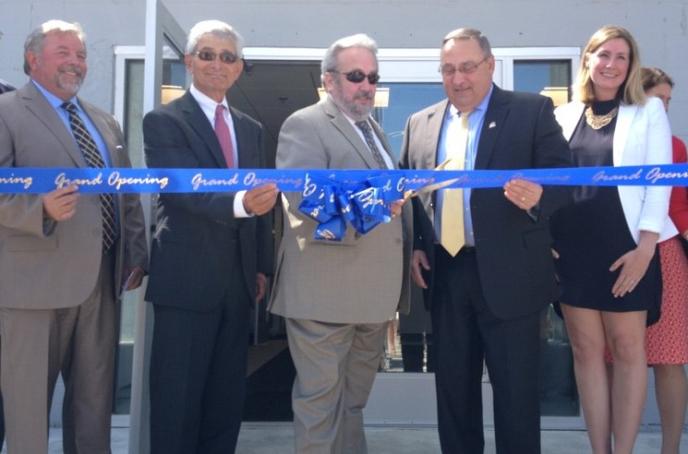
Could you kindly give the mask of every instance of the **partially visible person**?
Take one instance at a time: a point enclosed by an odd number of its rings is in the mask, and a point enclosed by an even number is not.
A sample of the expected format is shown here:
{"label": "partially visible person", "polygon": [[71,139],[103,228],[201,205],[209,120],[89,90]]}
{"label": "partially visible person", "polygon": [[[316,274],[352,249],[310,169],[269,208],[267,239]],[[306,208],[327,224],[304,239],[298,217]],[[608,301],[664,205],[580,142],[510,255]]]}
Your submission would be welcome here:
{"label": "partially visible person", "polygon": [[[123,291],[139,287],[148,264],[144,217],[138,194],[80,194],[75,184],[44,194],[0,194],[0,287],[1,377],[9,454],[45,454],[48,449],[48,411],[57,375],[62,373],[66,389],[63,428],[64,453],[109,454],[115,356],[120,300]],[[87,54],[84,32],[79,24],[50,19],[34,29],[26,39],[24,50],[24,70],[31,80],[17,91],[0,96],[0,167],[51,167],[80,168],[131,167],[123,135],[115,118],[76,96],[87,74]]]}
{"label": "partially visible person", "polygon": [[[569,188],[541,185],[521,179],[512,179],[502,188],[478,189],[452,189],[420,194],[414,201],[414,248],[411,272],[417,286],[428,289],[426,302],[431,309],[439,434],[442,453],[482,453],[484,449],[482,374],[486,363],[494,396],[495,436],[498,454],[540,453],[539,365],[540,357],[540,318],[542,310],[557,297],[548,221],[553,211],[571,201]],[[449,33],[443,38],[440,55],[440,70],[447,99],[411,115],[407,123],[402,150],[401,167],[413,169],[431,169],[444,163],[447,169],[483,170],[570,167],[570,156],[567,144],[555,119],[551,100],[543,96],[502,90],[492,82],[496,62],[488,38],[477,29],[461,28]]]}
{"label": "partially visible person", "polygon": [[[272,223],[270,213],[276,201],[277,191],[275,184],[267,184],[245,191],[196,194],[161,194],[157,200],[156,227],[152,249],[151,268],[146,298],[153,303],[155,317],[150,368],[151,429],[151,454],[202,454],[234,452],[241,424],[246,382],[250,303],[262,300],[266,290],[267,276],[272,273]],[[184,60],[193,82],[185,94],[169,104],[149,112],[143,119],[144,146],[147,165],[156,168],[261,168],[266,166],[263,126],[247,115],[229,106],[227,93],[243,71],[242,38],[234,28],[222,21],[208,20],[196,23],[189,32]]]}
{"label": "partially visible person", "polygon": [[[405,207],[403,214],[361,236],[349,225],[341,242],[317,240],[312,237],[317,224],[299,211],[300,193],[283,195],[285,222],[272,298],[269,308],[272,313],[285,317],[290,351],[297,373],[292,390],[292,406],[294,414],[295,450],[298,454],[333,453],[366,453],[367,448],[363,424],[363,412],[382,358],[388,319],[392,320],[398,307],[403,313],[408,310],[409,284],[408,269],[412,223],[410,205]],[[280,131],[277,150],[277,168],[390,169],[395,167],[390,148],[384,133],[372,116],[378,77],[377,44],[368,35],[358,34],[339,39],[328,48],[321,64],[323,86],[327,93],[326,99],[296,112],[285,121]]]}
{"label": "partially visible person", "polygon": [[[4,442],[5,432],[5,426],[4,415],[2,411],[2,396],[0,393],[0,450]],[[0,94],[6,93],[15,90],[15,88],[4,80],[0,79]]]}
{"label": "partially visible person", "polygon": [[[552,218],[551,225],[562,293],[560,303],[573,350],[576,380],[593,453],[631,454],[636,439],[646,395],[647,378],[645,344],[645,327],[658,319],[662,288],[657,243],[675,235],[676,231],[668,217],[670,188],[634,186],[605,187],[581,186],[574,190],[574,203],[558,211]],[[671,136],[667,116],[659,99],[646,97],[642,89],[638,48],[632,35],[620,26],[604,26],[592,35],[584,49],[575,85],[574,101],[557,109],[555,113],[569,142],[575,166],[620,166],[670,163],[671,159]],[[613,361],[612,374],[608,375],[605,364],[605,345],[609,348]]]}
{"label": "partially visible person", "polygon": [[[662,445],[661,454],[678,454],[688,400],[688,383],[684,366],[688,363],[688,261],[678,235],[658,244],[663,282],[663,288],[660,319],[656,324],[648,328],[646,336],[647,363],[652,366],[654,372],[656,400],[658,405],[662,430]],[[643,89],[648,96],[655,96],[662,100],[667,111],[671,99],[674,83],[670,76],[659,68],[642,68],[641,75]],[[671,219],[684,239],[688,239],[688,195],[685,187],[677,187],[672,188],[669,210]],[[686,163],[686,145],[677,137],[672,136],[673,163]]]}
{"label": "partially visible person", "polygon": [[15,89],[15,87],[14,87],[7,82],[1,79],[0,80],[0,94],[16,90]]}

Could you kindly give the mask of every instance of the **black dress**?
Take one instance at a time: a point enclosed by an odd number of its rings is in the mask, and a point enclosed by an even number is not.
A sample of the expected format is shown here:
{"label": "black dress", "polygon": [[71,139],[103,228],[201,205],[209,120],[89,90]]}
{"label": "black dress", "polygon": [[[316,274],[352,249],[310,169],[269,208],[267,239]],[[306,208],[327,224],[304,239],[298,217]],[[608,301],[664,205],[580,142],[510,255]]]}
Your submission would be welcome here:
{"label": "black dress", "polygon": [[[574,189],[574,203],[557,211],[552,217],[551,224],[554,247],[561,257],[555,262],[562,292],[560,302],[573,306],[613,312],[620,312],[648,310],[648,325],[658,320],[661,298],[661,276],[658,255],[656,251],[645,274],[633,291],[620,298],[615,298],[611,290],[621,270],[610,272],[609,267],[622,255],[635,248],[636,244],[629,230],[622,208],[617,187],[581,186]],[[603,166],[613,166],[613,137],[616,124],[616,117],[607,125],[597,130],[588,126],[583,113],[570,141],[574,165],[578,167]],[[598,115],[608,113],[619,104],[617,100],[593,103],[593,112]]]}

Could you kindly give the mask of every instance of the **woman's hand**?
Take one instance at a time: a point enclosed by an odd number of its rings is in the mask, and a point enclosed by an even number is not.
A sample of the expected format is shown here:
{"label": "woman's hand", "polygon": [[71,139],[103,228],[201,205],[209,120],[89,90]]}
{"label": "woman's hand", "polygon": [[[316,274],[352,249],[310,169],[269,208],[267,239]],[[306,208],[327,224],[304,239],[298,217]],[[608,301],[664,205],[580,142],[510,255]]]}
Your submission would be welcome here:
{"label": "woman's hand", "polygon": [[641,231],[638,246],[634,249],[624,254],[611,265],[610,272],[614,272],[621,268],[619,275],[612,288],[612,294],[617,298],[622,297],[634,290],[638,283],[644,276],[655,251],[657,241],[659,235],[653,232]]}

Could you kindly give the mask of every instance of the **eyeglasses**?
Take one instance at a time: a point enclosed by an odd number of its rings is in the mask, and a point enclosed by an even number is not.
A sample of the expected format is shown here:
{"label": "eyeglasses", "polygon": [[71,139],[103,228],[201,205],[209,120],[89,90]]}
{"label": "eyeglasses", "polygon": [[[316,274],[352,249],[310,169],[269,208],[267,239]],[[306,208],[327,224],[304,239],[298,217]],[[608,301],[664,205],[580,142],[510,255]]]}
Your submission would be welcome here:
{"label": "eyeglasses", "polygon": [[473,62],[471,61],[462,63],[457,67],[452,64],[447,63],[440,65],[439,70],[443,77],[453,77],[457,71],[462,74],[471,74],[475,72],[482,63],[486,61],[489,57],[487,56],[478,62]]}
{"label": "eyeglasses", "polygon": [[367,78],[369,84],[373,85],[377,84],[380,79],[380,76],[378,72],[373,72],[366,74],[360,70],[355,70],[348,72],[344,73],[334,70],[328,72],[344,75],[346,79],[350,82],[358,84],[363,82],[363,80]]}
{"label": "eyeglasses", "polygon": [[232,64],[236,62],[239,58],[236,54],[228,51],[223,51],[218,54],[216,52],[207,50],[202,50],[194,53],[198,58],[204,61],[214,61],[217,57],[223,63],[228,64]]}

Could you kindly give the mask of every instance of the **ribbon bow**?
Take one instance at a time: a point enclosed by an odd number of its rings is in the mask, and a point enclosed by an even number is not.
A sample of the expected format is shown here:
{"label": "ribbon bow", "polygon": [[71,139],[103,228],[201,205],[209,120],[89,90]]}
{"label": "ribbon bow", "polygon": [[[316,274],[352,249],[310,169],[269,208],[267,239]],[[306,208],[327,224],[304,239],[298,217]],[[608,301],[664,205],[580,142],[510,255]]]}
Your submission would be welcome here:
{"label": "ribbon bow", "polygon": [[389,176],[384,174],[361,181],[337,181],[332,178],[324,179],[313,179],[308,173],[305,178],[303,193],[303,199],[299,207],[299,211],[317,221],[318,225],[314,233],[314,239],[336,241],[341,241],[345,234],[348,222],[359,234],[366,234],[382,222],[387,223],[391,221],[390,203],[403,198],[405,178]]}

